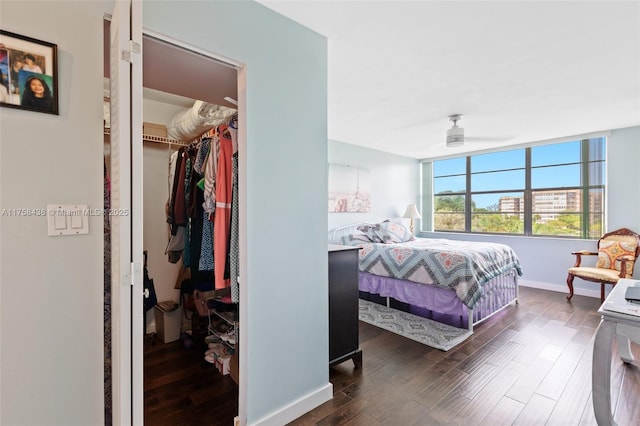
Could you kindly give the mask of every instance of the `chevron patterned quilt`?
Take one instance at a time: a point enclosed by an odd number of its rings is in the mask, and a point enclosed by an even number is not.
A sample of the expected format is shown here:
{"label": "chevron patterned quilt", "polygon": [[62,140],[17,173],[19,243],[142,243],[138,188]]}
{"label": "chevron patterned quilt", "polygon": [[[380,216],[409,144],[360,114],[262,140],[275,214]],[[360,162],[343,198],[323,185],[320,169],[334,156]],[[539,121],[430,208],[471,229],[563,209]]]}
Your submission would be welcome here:
{"label": "chevron patterned quilt", "polygon": [[361,243],[357,245],[362,248],[359,252],[360,270],[367,273],[453,289],[464,304],[471,308],[481,295],[483,285],[492,279],[502,274],[514,270],[522,276],[522,270],[518,257],[510,247],[503,244],[427,238],[418,238],[412,241],[391,244],[375,243]]}

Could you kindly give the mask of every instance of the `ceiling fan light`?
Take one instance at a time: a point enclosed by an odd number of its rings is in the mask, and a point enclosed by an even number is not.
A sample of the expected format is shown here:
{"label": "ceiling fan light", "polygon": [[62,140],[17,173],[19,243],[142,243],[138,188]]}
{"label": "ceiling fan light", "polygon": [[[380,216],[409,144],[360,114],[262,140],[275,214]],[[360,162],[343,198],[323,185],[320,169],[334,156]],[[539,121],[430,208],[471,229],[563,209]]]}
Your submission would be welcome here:
{"label": "ceiling fan light", "polygon": [[455,147],[462,146],[464,142],[464,129],[456,126],[452,128],[447,131],[446,146],[449,147]]}

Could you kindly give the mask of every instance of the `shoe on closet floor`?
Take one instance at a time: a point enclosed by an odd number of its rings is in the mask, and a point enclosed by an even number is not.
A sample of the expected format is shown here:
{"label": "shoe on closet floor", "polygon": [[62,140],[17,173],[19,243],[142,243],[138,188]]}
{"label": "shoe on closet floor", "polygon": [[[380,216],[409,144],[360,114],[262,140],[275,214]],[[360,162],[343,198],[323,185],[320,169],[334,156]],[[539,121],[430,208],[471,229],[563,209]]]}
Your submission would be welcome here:
{"label": "shoe on closet floor", "polygon": [[206,344],[216,343],[220,341],[220,340],[217,336],[213,335],[207,335],[204,340]]}
{"label": "shoe on closet floor", "polygon": [[222,335],[228,333],[229,331],[233,331],[233,326],[230,325],[225,322],[223,322],[215,326],[215,331]]}
{"label": "shoe on closet floor", "polygon": [[232,329],[225,333],[219,336],[223,341],[227,342],[232,345],[235,345],[236,341],[235,330]]}
{"label": "shoe on closet floor", "polygon": [[216,343],[218,344],[212,344],[209,348],[205,353],[205,355],[207,354],[224,353],[225,345],[221,343]]}

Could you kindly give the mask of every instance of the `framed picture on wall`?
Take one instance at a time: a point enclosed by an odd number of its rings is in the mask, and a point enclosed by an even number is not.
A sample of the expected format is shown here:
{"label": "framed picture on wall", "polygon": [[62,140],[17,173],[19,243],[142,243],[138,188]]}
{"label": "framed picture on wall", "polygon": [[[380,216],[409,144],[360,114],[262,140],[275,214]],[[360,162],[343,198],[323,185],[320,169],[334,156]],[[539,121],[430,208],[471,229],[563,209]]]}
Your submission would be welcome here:
{"label": "framed picture on wall", "polygon": [[25,36],[6,31],[0,29],[0,106],[58,115],[57,55],[57,45]]}
{"label": "framed picture on wall", "polygon": [[371,206],[371,178],[369,169],[336,164],[329,164],[329,213],[353,212],[358,213],[365,213],[370,212]]}

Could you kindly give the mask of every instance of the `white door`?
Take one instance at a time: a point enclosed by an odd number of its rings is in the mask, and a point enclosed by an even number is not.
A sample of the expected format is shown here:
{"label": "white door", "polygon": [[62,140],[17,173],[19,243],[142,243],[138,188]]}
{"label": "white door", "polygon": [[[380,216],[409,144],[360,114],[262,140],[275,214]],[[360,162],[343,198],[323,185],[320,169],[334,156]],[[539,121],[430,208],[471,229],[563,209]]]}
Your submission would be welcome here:
{"label": "white door", "polygon": [[143,298],[142,195],[142,33],[140,0],[118,0],[115,5],[111,23],[110,46],[111,140],[111,194],[112,294],[112,372],[114,387],[112,391],[113,425],[143,425]]}

